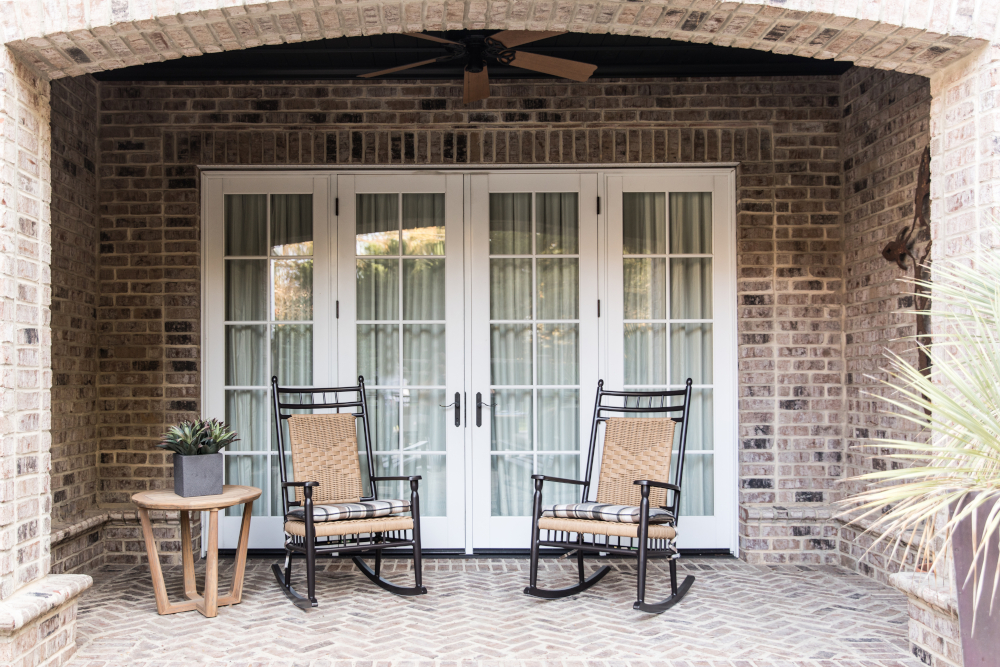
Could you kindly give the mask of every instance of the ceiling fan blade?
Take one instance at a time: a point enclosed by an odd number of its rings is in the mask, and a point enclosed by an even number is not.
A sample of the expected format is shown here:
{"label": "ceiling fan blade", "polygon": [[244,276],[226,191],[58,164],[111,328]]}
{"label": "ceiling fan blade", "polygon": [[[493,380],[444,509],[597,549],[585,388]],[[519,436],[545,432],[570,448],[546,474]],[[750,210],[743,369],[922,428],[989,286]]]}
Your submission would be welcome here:
{"label": "ceiling fan blade", "polygon": [[456,42],[452,41],[442,38],[422,33],[402,33],[405,35],[411,37],[423,39],[439,43],[446,44],[457,44]]}
{"label": "ceiling fan blade", "polygon": [[443,59],[441,57],[427,60],[420,61],[387,69],[358,75],[358,78],[371,78],[409,69],[436,62]]}
{"label": "ceiling fan blade", "polygon": [[598,66],[585,63],[527,52],[518,51],[510,64],[516,67],[545,73],[581,82],[588,80],[593,74]]}
{"label": "ceiling fan blade", "polygon": [[536,31],[514,30],[506,30],[492,35],[491,38],[499,42],[508,48],[513,48],[517,46],[531,42],[540,40],[559,35],[566,34],[566,31]]}
{"label": "ceiling fan blade", "polygon": [[463,103],[467,105],[474,102],[490,97],[490,87],[487,69],[484,65],[482,72],[472,73],[465,71],[464,76]]}

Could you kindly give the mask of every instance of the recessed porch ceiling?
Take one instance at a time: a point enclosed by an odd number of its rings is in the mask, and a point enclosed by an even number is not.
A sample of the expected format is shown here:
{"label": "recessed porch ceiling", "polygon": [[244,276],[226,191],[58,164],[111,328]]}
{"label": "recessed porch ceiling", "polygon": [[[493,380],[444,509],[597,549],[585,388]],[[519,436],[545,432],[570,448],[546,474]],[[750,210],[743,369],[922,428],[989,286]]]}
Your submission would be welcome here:
{"label": "recessed porch ceiling", "polygon": [[[440,45],[405,35],[383,34],[261,46],[254,48],[165,61],[95,73],[99,80],[234,80],[265,79],[351,79],[360,74],[433,58],[447,53]],[[849,62],[808,58],[756,50],[625,35],[569,33],[524,45],[521,50],[598,65],[595,77],[684,77],[840,75],[853,65]],[[389,75],[386,79],[458,79],[463,75],[460,61],[431,64]],[[491,62],[489,69],[490,78],[543,78],[549,76]],[[455,40],[472,33],[468,30],[434,34]],[[478,32],[474,34],[489,34],[494,31]]]}

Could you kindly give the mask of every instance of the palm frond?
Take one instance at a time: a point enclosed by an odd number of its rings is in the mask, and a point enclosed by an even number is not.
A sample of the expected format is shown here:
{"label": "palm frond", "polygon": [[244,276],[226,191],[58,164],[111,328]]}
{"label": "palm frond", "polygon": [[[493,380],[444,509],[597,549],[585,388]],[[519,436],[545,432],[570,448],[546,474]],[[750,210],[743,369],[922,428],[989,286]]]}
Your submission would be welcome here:
{"label": "palm frond", "polygon": [[[932,315],[935,325],[934,341],[923,347],[934,368],[933,380],[898,354],[889,352],[889,379],[882,382],[894,390],[888,397],[869,392],[872,397],[892,407],[897,417],[916,426],[928,438],[925,442],[896,439],[874,439],[870,442],[893,451],[888,457],[904,464],[898,468],[872,472],[852,478],[870,486],[841,502],[855,522],[872,519],[865,531],[877,535],[869,549],[891,541],[894,555],[902,546],[905,558],[915,552],[918,562],[929,562],[934,570],[944,561],[956,526],[967,519],[975,520],[980,507],[990,508],[979,538],[973,533],[973,563],[967,581],[973,581],[977,611],[987,580],[995,594],[1000,586],[1000,566],[988,575],[980,571],[990,548],[1000,548],[1000,253],[986,251],[978,256],[974,267],[958,261],[936,262],[933,267],[934,280],[909,280],[919,291],[932,293],[931,309],[919,313]],[[932,552],[932,540],[945,536],[944,548]],[[942,514],[949,516],[939,533],[934,524]],[[996,237],[1000,237],[1000,224],[993,222]]]}

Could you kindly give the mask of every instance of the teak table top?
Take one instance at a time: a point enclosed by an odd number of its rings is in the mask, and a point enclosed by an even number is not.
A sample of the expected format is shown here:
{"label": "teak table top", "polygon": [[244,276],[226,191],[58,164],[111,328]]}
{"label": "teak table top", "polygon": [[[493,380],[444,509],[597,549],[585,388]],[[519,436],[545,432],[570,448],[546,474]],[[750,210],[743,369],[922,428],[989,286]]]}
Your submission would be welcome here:
{"label": "teak table top", "polygon": [[222,494],[184,498],[168,490],[158,490],[141,492],[132,496],[132,500],[138,507],[153,510],[171,510],[200,511],[225,508],[257,499],[262,493],[261,489],[255,487],[236,485],[224,485]]}

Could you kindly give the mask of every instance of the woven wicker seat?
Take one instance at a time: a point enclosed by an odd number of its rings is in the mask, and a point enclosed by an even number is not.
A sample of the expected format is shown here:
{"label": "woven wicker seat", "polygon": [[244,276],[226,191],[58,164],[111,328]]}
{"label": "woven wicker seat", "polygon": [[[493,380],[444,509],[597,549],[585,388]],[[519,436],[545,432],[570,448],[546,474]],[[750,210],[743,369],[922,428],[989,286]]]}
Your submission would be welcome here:
{"label": "woven wicker seat", "polygon": [[[674,541],[677,536],[676,521],[678,516],[692,384],[689,378],[683,390],[632,392],[607,392],[599,381],[584,479],[573,480],[536,475],[532,525],[529,585],[524,592],[537,597],[554,598],[578,594],[594,585],[611,570],[607,565],[586,579],[584,568],[585,553],[601,552],[638,557],[637,600],[633,608],[659,614],[680,601],[695,579],[689,576],[678,587],[675,560],[679,555]],[[537,584],[539,554],[542,547],[558,547],[577,553],[579,581],[577,585],[557,590],[539,588]],[[670,557],[671,597],[659,603],[645,603],[646,568],[648,557]],[[582,486],[581,502],[543,506],[543,484],[550,482]],[[598,428],[605,423],[603,447],[595,500],[590,500],[591,476],[596,456]],[[675,439],[678,443],[677,469],[671,485],[671,463]],[[675,437],[678,423],[681,427],[679,437]],[[682,396],[682,404],[673,403]]]}
{"label": "woven wicker seat", "polygon": [[[355,387],[295,389],[280,387],[275,376],[272,386],[279,454],[278,458],[283,490],[294,489],[294,501],[282,492],[286,557],[283,570],[277,563],[273,567],[275,576],[287,596],[299,607],[305,609],[317,605],[315,594],[315,560],[317,554],[350,554],[358,568],[371,580],[388,591],[402,595],[427,593],[422,584],[418,484],[421,477],[375,477],[363,377]],[[381,577],[381,550],[392,547],[413,547],[415,585],[411,587],[396,586]],[[377,499],[376,481],[408,481],[411,491],[410,500]],[[299,554],[306,558],[307,596],[300,595],[291,586],[292,557]],[[286,450],[290,452],[296,481],[290,481],[285,459]],[[363,481],[359,456],[363,451],[368,465],[368,482]],[[375,554],[374,570],[359,557],[366,552]],[[307,405],[313,414],[292,414],[292,410],[300,411]],[[359,451],[358,432],[364,434],[363,448]],[[349,394],[351,399],[341,400],[341,394]],[[287,444],[283,426],[287,424]]]}

